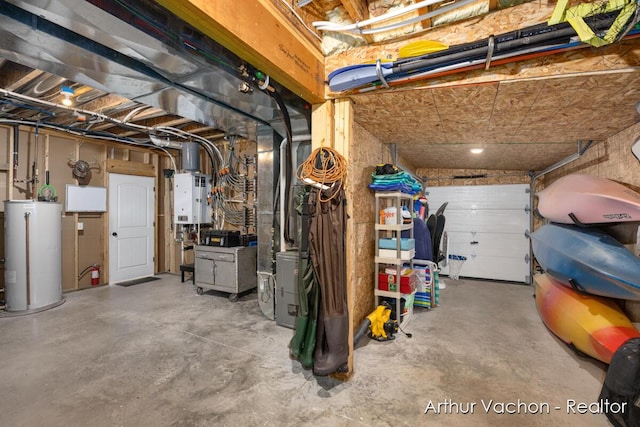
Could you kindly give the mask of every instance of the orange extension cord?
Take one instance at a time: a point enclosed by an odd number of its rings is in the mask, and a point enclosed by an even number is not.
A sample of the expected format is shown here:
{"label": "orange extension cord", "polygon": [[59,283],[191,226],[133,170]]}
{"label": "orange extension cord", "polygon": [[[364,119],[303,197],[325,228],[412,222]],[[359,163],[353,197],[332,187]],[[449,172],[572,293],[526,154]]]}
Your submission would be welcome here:
{"label": "orange extension cord", "polygon": [[[303,181],[305,178],[324,185],[331,186],[336,183],[340,186],[334,190],[330,197],[322,200],[321,191],[319,196],[321,202],[326,202],[331,200],[336,197],[344,182],[347,170],[347,163],[345,158],[332,148],[326,147],[320,147],[313,151],[309,157],[299,166],[296,172],[299,179]],[[316,164],[319,157],[321,161],[321,167],[317,169]]]}

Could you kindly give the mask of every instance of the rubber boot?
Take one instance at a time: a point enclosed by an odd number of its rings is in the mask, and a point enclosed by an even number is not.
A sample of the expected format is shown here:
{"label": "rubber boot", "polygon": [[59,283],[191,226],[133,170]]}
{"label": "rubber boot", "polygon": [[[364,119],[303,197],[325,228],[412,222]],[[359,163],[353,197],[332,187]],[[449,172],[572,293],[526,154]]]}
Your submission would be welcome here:
{"label": "rubber boot", "polygon": [[315,339],[317,326],[318,308],[318,286],[311,263],[306,258],[300,259],[300,267],[304,274],[299,277],[298,290],[299,313],[296,318],[295,327],[295,333],[289,344],[291,356],[299,360],[304,368],[311,368],[313,363],[312,358],[313,350],[315,346]]}
{"label": "rubber boot", "polygon": [[323,346],[320,342],[316,342],[317,358],[314,354],[314,363],[313,370],[315,375],[322,376],[328,375],[335,372],[340,368],[347,363],[349,354],[348,337],[348,317],[346,313],[345,314],[332,316],[323,318],[320,323],[319,328],[323,328],[324,335]]}
{"label": "rubber boot", "polygon": [[314,319],[311,319],[308,324],[305,338],[304,345],[301,355],[298,359],[304,368],[309,369],[313,367],[314,361],[314,352],[316,344],[316,339],[318,322]]}
{"label": "rubber boot", "polygon": [[291,340],[289,345],[290,349],[291,356],[295,358],[299,358],[303,351],[303,347],[308,326],[309,320],[307,316],[297,316],[295,320],[295,333]]}

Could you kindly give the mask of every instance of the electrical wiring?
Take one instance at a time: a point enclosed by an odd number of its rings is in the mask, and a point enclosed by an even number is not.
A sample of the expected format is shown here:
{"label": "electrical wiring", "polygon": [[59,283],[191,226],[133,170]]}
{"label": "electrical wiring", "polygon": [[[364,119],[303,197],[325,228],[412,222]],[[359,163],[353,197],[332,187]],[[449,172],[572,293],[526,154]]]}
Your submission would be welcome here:
{"label": "electrical wiring", "polygon": [[[202,137],[172,127],[158,127],[152,128],[127,122],[129,116],[122,120],[115,119],[100,113],[66,106],[52,102],[35,98],[5,90],[0,88],[0,92],[10,99],[0,101],[1,102],[35,110],[51,117],[56,117],[55,113],[39,108],[35,108],[31,106],[44,106],[50,108],[62,109],[76,114],[80,114],[115,124],[123,128],[145,133],[155,133],[159,131],[186,140],[196,139],[204,146],[213,166],[216,166],[212,155],[215,151],[222,163],[222,155],[214,144]],[[74,127],[48,123],[38,120],[31,123],[23,119],[0,119],[2,123],[38,126],[62,131],[78,136],[87,137],[146,147],[156,149],[160,149],[168,155],[168,151],[157,146],[148,144],[149,139],[136,139],[116,136],[112,134]],[[175,169],[177,170],[175,160],[169,155]],[[16,103],[11,98],[17,99],[26,103]]]}
{"label": "electrical wiring", "polygon": [[[309,180],[315,183],[329,187],[333,189],[328,199],[322,199],[322,192],[319,193],[320,202],[326,202],[331,200],[336,197],[344,183],[344,181],[347,171],[347,166],[346,159],[335,150],[329,147],[320,147],[313,151],[309,157],[297,168],[297,175],[300,180],[304,182],[309,182]],[[332,188],[337,185],[337,188]]]}
{"label": "electrical wiring", "polygon": [[313,36],[319,40],[322,41],[321,37],[317,34],[316,34],[314,30],[308,26],[302,18],[288,2],[284,0],[281,0],[281,3],[289,9],[290,11],[296,18],[311,34]]}
{"label": "electrical wiring", "polygon": [[328,21],[318,21],[312,22],[313,26],[319,29],[329,28],[332,31],[345,31],[356,30],[362,27],[371,25],[386,21],[386,20],[393,19],[421,8],[427,7],[442,1],[443,0],[424,0],[426,1],[419,2],[400,9],[397,9],[389,13],[372,18],[352,24],[343,25]]}
{"label": "electrical wiring", "polygon": [[169,158],[172,164],[174,171],[178,171],[177,166],[174,158],[165,148],[161,147],[158,147],[156,148],[164,152]]}
{"label": "electrical wiring", "polygon": [[368,35],[391,31],[400,28],[417,23],[429,18],[432,18],[441,14],[447,13],[456,9],[460,8],[477,1],[478,0],[463,0],[439,8],[422,15],[399,22],[371,29],[362,29],[343,31],[340,32],[348,32],[356,34]]}

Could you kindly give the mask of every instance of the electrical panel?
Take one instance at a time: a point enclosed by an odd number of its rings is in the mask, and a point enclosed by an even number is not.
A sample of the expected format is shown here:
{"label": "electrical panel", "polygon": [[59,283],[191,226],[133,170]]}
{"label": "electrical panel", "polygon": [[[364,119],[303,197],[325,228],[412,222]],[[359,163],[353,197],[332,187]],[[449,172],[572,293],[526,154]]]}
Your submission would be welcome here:
{"label": "electrical panel", "polygon": [[213,221],[208,197],[211,191],[211,183],[208,175],[197,173],[182,173],[174,175],[174,224],[209,224]]}

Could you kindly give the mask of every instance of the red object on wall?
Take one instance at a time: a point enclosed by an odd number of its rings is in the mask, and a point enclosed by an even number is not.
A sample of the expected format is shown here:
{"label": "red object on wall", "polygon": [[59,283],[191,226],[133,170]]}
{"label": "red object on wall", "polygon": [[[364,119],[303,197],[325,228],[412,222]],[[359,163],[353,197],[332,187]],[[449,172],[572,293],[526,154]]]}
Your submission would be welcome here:
{"label": "red object on wall", "polygon": [[100,266],[96,264],[92,266],[91,271],[91,286],[95,286],[100,284]]}

